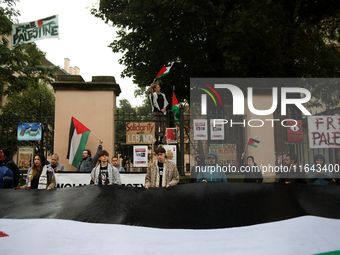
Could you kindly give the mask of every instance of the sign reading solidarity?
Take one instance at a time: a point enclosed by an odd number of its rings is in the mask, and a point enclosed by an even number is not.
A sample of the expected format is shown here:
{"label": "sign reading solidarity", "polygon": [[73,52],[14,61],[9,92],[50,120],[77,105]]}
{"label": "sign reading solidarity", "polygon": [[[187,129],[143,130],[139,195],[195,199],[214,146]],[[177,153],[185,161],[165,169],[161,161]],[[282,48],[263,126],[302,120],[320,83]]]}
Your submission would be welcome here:
{"label": "sign reading solidarity", "polygon": [[153,122],[128,122],[130,123],[126,123],[126,143],[129,144],[151,144],[154,142],[155,132],[155,123]]}

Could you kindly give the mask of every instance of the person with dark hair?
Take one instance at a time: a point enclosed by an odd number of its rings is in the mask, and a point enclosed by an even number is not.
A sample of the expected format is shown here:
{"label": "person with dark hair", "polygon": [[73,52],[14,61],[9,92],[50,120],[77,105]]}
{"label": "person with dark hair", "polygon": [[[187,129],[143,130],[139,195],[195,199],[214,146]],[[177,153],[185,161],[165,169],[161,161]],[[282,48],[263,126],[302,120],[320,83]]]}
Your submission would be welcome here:
{"label": "person with dark hair", "polygon": [[125,169],[121,166],[120,166],[118,162],[118,157],[116,156],[114,156],[111,158],[111,162],[113,166],[117,168],[119,172],[125,172]]}
{"label": "person with dark hair", "polygon": [[218,154],[214,151],[210,151],[207,156],[207,165],[202,168],[201,167],[197,177],[197,182],[206,182],[204,183],[211,182],[227,182],[226,176],[222,169],[218,167]]}
{"label": "person with dark hair", "polygon": [[288,153],[285,158],[284,162],[286,167],[288,167],[288,170],[281,173],[280,176],[279,183],[283,183],[287,184],[294,183],[307,183],[306,175],[304,171],[302,171],[297,167],[298,163],[298,159],[297,155],[289,153]]}
{"label": "person with dark hair", "polygon": [[247,162],[245,165],[244,160],[245,153],[242,153],[240,161],[240,166],[241,164],[244,168],[243,167],[244,173],[244,182],[247,183],[262,183],[263,181],[263,176],[261,171],[257,164],[255,163],[254,158],[253,156],[248,156],[247,158]]}
{"label": "person with dark hair", "polygon": [[92,159],[91,156],[91,151],[87,149],[84,150],[82,154],[82,159],[79,163],[77,167],[77,172],[86,172],[90,173],[96,164],[98,160],[98,155],[97,157],[98,152],[102,150],[102,145],[103,141],[99,139],[99,143],[96,154],[95,155]]}
{"label": "person with dark hair", "polygon": [[2,150],[4,157],[1,161],[0,163],[4,164],[5,165],[12,171],[13,175],[14,183],[14,187],[16,187],[19,183],[20,176],[20,172],[18,166],[13,162],[11,158],[10,151],[6,148]]}
{"label": "person with dark hair", "polygon": [[190,177],[190,183],[195,183],[197,180],[197,178],[199,171],[196,170],[197,168],[202,169],[205,165],[205,156],[200,154],[201,155],[197,155],[195,159],[196,161],[196,165],[191,168]]}
{"label": "person with dark hair", "polygon": [[155,145],[163,144],[162,140],[165,134],[166,108],[168,106],[168,102],[164,94],[160,92],[160,86],[158,81],[155,81],[157,82],[151,84],[150,89],[150,93],[149,97],[151,104],[152,108],[153,120],[155,123],[155,136],[156,140]]}
{"label": "person with dark hair", "polygon": [[164,187],[168,188],[168,187],[177,185],[179,181],[179,173],[177,168],[175,164],[167,159],[166,158],[166,150],[160,145],[155,151],[157,157],[156,161],[151,163],[147,170],[147,173],[145,179],[145,189],[156,187]]}
{"label": "person with dark hair", "polygon": [[54,189],[56,185],[56,181],[53,169],[47,165],[46,164],[46,160],[43,154],[35,154],[34,159],[33,165],[32,167],[28,169],[26,180],[26,184],[25,185],[20,187],[22,189],[48,189],[46,190]]}
{"label": "person with dark hair", "polygon": [[329,171],[329,167],[325,162],[325,158],[324,154],[320,153],[316,153],[314,157],[314,163],[309,169],[308,175],[308,179],[314,184],[317,185],[330,185],[331,182],[333,178],[333,172]]}
{"label": "person with dark hair", "polygon": [[101,150],[103,151],[98,152],[98,157],[99,161],[96,167],[95,166],[91,172],[91,180],[93,181],[94,185],[109,185],[116,184],[121,185],[121,181],[119,172],[117,168],[113,166],[109,163],[109,155],[107,151],[105,150]]}

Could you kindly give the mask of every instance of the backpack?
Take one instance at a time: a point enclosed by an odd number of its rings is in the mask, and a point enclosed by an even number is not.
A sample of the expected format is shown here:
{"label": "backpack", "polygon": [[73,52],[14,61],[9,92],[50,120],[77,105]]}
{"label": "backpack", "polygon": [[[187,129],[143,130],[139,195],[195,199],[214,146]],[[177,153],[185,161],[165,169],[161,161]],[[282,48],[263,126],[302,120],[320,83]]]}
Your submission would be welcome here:
{"label": "backpack", "polygon": [[1,165],[0,168],[0,189],[7,188],[12,188],[14,187],[13,172],[5,165]]}
{"label": "backpack", "polygon": [[14,187],[16,187],[19,183],[20,177],[20,173],[19,169],[15,163],[13,161],[9,160],[6,164],[6,165],[13,173],[14,184],[13,182]]}

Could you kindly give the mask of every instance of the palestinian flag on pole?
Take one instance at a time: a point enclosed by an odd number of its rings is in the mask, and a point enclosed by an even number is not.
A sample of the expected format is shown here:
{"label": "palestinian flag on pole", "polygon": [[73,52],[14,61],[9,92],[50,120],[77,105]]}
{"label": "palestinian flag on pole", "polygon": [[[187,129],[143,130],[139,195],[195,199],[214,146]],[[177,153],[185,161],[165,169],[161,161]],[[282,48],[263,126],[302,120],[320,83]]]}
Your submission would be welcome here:
{"label": "palestinian flag on pole", "polygon": [[251,146],[255,148],[257,148],[260,142],[260,141],[250,138],[249,139],[247,145],[250,146]]}
{"label": "palestinian flag on pole", "polygon": [[173,93],[172,103],[172,107],[171,111],[173,112],[175,117],[175,120],[178,124],[179,120],[179,115],[180,111],[179,110],[179,106],[178,101],[175,95],[175,93]]}
{"label": "palestinian flag on pole", "polygon": [[171,61],[160,70],[155,79],[158,79],[168,74],[169,74],[171,68],[175,62],[175,60],[173,60]]}
{"label": "palestinian flag on pole", "polygon": [[91,131],[80,122],[72,116],[69,135],[69,145],[68,150],[67,159],[69,159],[69,164],[75,166],[73,167],[77,167],[78,163],[82,160],[82,153],[86,146],[89,135]]}

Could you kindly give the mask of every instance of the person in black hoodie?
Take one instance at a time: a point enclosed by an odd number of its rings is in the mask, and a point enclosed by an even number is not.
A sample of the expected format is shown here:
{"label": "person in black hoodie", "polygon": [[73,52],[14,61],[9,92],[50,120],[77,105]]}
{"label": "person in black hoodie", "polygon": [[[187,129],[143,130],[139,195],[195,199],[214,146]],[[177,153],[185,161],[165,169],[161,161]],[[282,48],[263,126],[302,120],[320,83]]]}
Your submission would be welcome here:
{"label": "person in black hoodie", "polygon": [[330,185],[333,178],[333,170],[332,172],[329,166],[326,162],[325,155],[322,153],[316,153],[314,157],[314,164],[309,168],[308,177],[309,181],[316,185]]}
{"label": "person in black hoodie", "polygon": [[240,161],[240,165],[244,167],[243,169],[246,170],[242,173],[244,173],[244,182],[247,183],[261,183],[263,182],[263,178],[262,173],[258,166],[257,165],[254,161],[254,157],[252,156],[248,156],[247,158],[247,162],[245,165],[244,160],[245,153],[242,153]]}

